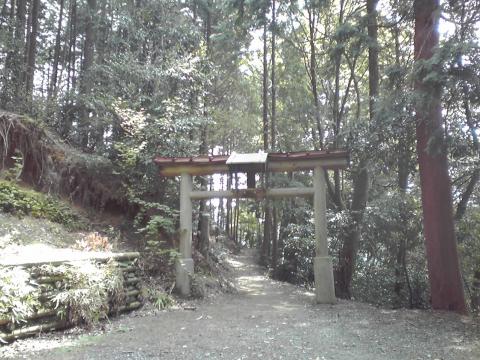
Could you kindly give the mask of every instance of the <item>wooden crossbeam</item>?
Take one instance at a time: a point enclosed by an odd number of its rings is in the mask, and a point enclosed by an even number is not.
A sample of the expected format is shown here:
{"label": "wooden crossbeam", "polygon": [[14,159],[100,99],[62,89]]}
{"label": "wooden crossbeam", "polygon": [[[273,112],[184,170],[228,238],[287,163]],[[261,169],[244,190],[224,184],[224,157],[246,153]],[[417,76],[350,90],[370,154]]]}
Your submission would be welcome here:
{"label": "wooden crossbeam", "polygon": [[210,191],[192,191],[189,197],[193,200],[201,200],[217,198],[248,198],[260,200],[266,198],[271,198],[312,196],[314,195],[314,188],[307,187],[303,188],[276,188],[264,190],[265,189],[246,189],[232,190]]}

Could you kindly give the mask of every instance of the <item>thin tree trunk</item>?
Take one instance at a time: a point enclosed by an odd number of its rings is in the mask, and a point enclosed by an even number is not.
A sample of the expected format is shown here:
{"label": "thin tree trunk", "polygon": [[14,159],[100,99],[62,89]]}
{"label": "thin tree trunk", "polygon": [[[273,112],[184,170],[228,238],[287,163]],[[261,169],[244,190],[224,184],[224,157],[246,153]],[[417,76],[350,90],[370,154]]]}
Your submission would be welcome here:
{"label": "thin tree trunk", "polygon": [[23,103],[23,99],[22,89],[24,88],[23,77],[23,72],[22,70],[24,63],[25,36],[26,18],[26,0],[17,0],[16,23],[15,30],[14,53],[13,59],[14,57],[12,72],[12,79],[14,90],[13,96],[14,104],[17,106]]}
{"label": "thin tree trunk", "polygon": [[353,187],[352,204],[350,209],[351,217],[351,222],[346,235],[339,254],[339,263],[335,272],[335,284],[336,296],[342,298],[351,298],[351,283],[354,272],[357,252],[361,234],[361,227],[365,206],[367,201],[369,180],[368,173],[364,167],[365,163],[361,162],[357,173],[353,182]]}
{"label": "thin tree trunk", "polygon": [[[203,111],[204,123],[201,127],[200,142],[199,154],[204,155],[208,155],[208,132],[207,119],[209,115],[208,112],[208,98],[207,94],[209,89],[205,88],[204,90],[203,103]],[[209,61],[210,59],[211,47],[211,38],[212,26],[210,8],[210,4],[211,3],[207,2],[204,23],[204,35],[206,47],[206,60]],[[200,186],[202,190],[206,190],[207,184],[206,178],[202,176],[199,178]],[[201,199],[200,204],[200,213],[204,212],[206,208],[206,201]],[[202,224],[203,223],[199,223],[198,230],[201,232],[206,230],[201,228]],[[204,74],[207,76],[209,74]]]}
{"label": "thin tree trunk", "polygon": [[[334,60],[335,75],[334,86],[333,111],[333,123],[334,147],[335,149],[339,147],[339,140],[341,122],[340,99],[340,84],[341,64],[342,54],[339,50],[335,55]],[[340,210],[343,207],[341,183],[340,178],[340,174],[339,170],[334,170],[334,202]],[[344,22],[345,0],[340,0],[340,8],[339,12],[338,25],[342,26]]]}
{"label": "thin tree trunk", "polygon": [[269,130],[268,117],[268,69],[267,54],[268,50],[267,37],[267,30],[266,17],[265,22],[263,30],[263,65],[262,88],[262,100],[263,104],[262,108],[263,130],[263,148],[266,153],[269,147],[269,138],[268,134]]}
{"label": "thin tree trunk", "polygon": [[31,29],[29,35],[28,41],[27,58],[26,79],[25,83],[26,89],[26,95],[29,101],[32,101],[34,81],[34,77],[36,61],[36,56],[37,40],[39,21],[38,22],[39,14],[40,0],[32,0],[31,11],[30,17]]}
{"label": "thin tree trunk", "polygon": [[8,36],[9,40],[5,62],[4,66],[3,77],[3,82],[1,98],[1,107],[6,110],[8,102],[12,99],[12,95],[11,91],[12,87],[14,73],[14,68],[16,49],[16,45],[15,38],[16,28],[14,25],[15,21],[16,7],[16,0],[10,0],[9,24],[8,25],[9,31]]}
{"label": "thin tree trunk", "polygon": [[[351,283],[355,269],[358,246],[361,236],[361,232],[364,212],[368,198],[369,183],[368,160],[368,154],[364,154],[360,160],[359,166],[354,175],[353,186],[352,204],[350,209],[351,217],[351,223],[348,228],[346,236],[339,254],[339,263],[335,272],[336,296],[343,298],[351,298]],[[369,95],[370,99],[369,106],[369,111],[371,127],[375,118],[375,100],[378,95],[379,78],[378,63],[377,32],[376,9],[377,0],[367,0],[367,7],[369,43]],[[336,173],[335,180],[336,189],[339,186],[339,177]]]}
{"label": "thin tree trunk", "polygon": [[[266,15],[267,11],[265,7],[264,11],[263,40],[263,78],[262,84],[263,120],[263,147],[265,152],[268,152],[269,148],[269,142],[268,103],[268,68],[267,55],[268,51],[267,34],[267,17]],[[265,199],[264,223],[263,234],[263,238],[261,250],[261,261],[264,265],[266,263],[269,250],[270,242],[271,216],[269,201]],[[265,173],[265,184],[268,185],[268,177]]]}
{"label": "thin tree trunk", "polygon": [[[75,92],[76,88],[76,53],[77,31],[77,0],[71,0],[70,3],[68,22],[69,37],[68,42],[67,69],[67,73],[66,104],[63,113],[63,122],[61,128],[62,136],[68,139],[70,135],[72,126],[72,120],[74,115],[73,106],[73,97],[71,93]],[[118,126],[114,126],[112,137],[114,137],[118,132]]]}
{"label": "thin tree trunk", "polygon": [[240,210],[240,199],[237,199],[236,209],[235,224],[234,242],[238,245],[240,241],[239,236],[239,228]]}
{"label": "thin tree trunk", "polygon": [[372,126],[375,119],[375,102],[378,95],[379,79],[378,56],[379,52],[378,47],[378,37],[377,14],[376,8],[379,0],[367,0],[368,33],[369,41],[368,55],[369,67],[369,109],[370,119]]}
{"label": "thin tree trunk", "polygon": [[[230,225],[232,214],[232,201],[230,197],[228,197],[226,203],[226,213],[225,230],[227,237],[230,237],[230,229],[231,229]],[[227,190],[231,190],[231,174],[227,174],[227,187],[226,185]]]}
{"label": "thin tree trunk", "polygon": [[90,115],[90,110],[87,105],[85,97],[89,96],[93,88],[93,78],[91,73],[91,69],[94,64],[94,53],[96,38],[95,18],[97,6],[97,0],[87,0],[87,12],[85,24],[85,34],[83,66],[82,69],[81,93],[84,98],[81,103],[79,131],[80,137],[80,143],[83,148],[87,148],[89,144],[89,137],[91,124]]}
{"label": "thin tree trunk", "polygon": [[64,4],[65,0],[59,0],[60,2],[59,18],[58,19],[56,37],[55,41],[54,56],[52,68],[52,73],[51,80],[48,92],[48,99],[56,98],[57,94],[58,69],[59,65],[61,44],[61,35],[63,18]]}
{"label": "thin tree trunk", "polygon": [[271,43],[271,90],[271,118],[270,122],[271,128],[271,143],[270,141],[272,151],[274,151],[276,146],[276,83],[276,46],[276,1],[274,0],[272,2],[272,13],[271,34],[272,38]]}
{"label": "thin tree trunk", "polygon": [[[407,265],[407,246],[409,239],[408,223],[410,215],[402,205],[401,210],[401,216],[400,221],[402,225],[401,236],[395,255],[395,275],[394,292],[396,296],[395,301],[397,307],[402,307],[402,294],[405,283],[407,286],[409,303],[409,307],[413,308],[413,294],[410,282]],[[413,139],[412,129],[408,124],[404,124],[397,146],[397,185],[403,201],[406,196],[410,171],[410,164],[412,160],[412,155],[411,146]],[[392,32],[395,42],[395,64],[399,69],[401,65],[401,52],[399,36],[400,36],[400,30],[397,24],[392,28]],[[395,94],[400,95],[403,90],[402,85],[402,79],[397,77],[394,84]]]}
{"label": "thin tree trunk", "polygon": [[[272,66],[271,71],[271,105],[272,103],[271,112],[271,150],[274,151],[276,150],[276,83],[276,9],[276,0],[272,0],[272,18],[271,29],[272,35],[271,62]],[[272,202],[271,211],[272,224],[271,229],[272,254],[271,259],[273,269],[276,269],[278,260],[278,245],[277,222],[277,216],[275,204],[276,203]]]}
{"label": "thin tree trunk", "polygon": [[318,140],[320,149],[323,149],[323,143],[324,137],[320,114],[320,107],[318,91],[317,74],[316,48],[315,46],[316,26],[315,28],[316,18],[314,8],[313,6],[307,8],[309,19],[309,35],[310,57],[310,63],[309,65],[311,89],[314,103],[314,114],[316,129],[318,132]]}
{"label": "thin tree trunk", "polygon": [[[417,130],[417,150],[421,184],[425,241],[431,292],[431,304],[434,309],[454,311],[466,313],[466,306],[458,259],[454,227],[452,198],[445,142],[442,127],[441,86],[437,84],[425,84],[420,77],[415,84],[417,96],[416,110]],[[414,5],[415,15],[415,62],[421,67],[421,61],[431,59],[439,42],[438,23],[440,6],[438,0],[416,0]]]}

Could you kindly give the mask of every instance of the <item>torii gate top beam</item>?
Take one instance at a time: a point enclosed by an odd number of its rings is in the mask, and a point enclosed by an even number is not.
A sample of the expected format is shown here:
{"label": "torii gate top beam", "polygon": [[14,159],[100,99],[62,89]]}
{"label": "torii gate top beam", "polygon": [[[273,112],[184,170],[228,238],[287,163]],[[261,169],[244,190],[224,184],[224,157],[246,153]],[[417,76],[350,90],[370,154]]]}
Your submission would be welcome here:
{"label": "torii gate top beam", "polygon": [[[256,162],[243,164],[241,171],[248,171],[249,168],[255,172],[288,172],[313,169],[319,167],[326,169],[342,169],[348,167],[349,163],[349,153],[345,150],[324,150],[318,151],[279,153],[268,153],[266,164],[259,164]],[[209,175],[219,173],[227,173],[232,171],[232,166],[227,163],[230,155],[214,155],[212,156],[178,157],[155,157],[154,162],[160,167],[160,175],[167,177],[178,176],[185,173],[192,175]]]}

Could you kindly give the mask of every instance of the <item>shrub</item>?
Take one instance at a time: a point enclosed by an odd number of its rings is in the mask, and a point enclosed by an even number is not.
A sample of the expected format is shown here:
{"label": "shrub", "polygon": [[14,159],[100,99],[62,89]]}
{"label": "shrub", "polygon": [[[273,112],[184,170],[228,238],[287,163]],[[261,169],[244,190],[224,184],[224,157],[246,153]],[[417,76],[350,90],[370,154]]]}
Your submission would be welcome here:
{"label": "shrub", "polygon": [[67,205],[52,197],[32,190],[25,189],[10,181],[2,180],[0,183],[0,210],[4,212],[15,214],[19,216],[29,215],[36,218],[43,218],[64,225],[68,228],[73,229],[77,229],[85,227],[79,216],[74,213]]}
{"label": "shrub", "polygon": [[92,262],[85,261],[74,265],[63,265],[55,267],[44,265],[40,267],[40,273],[45,276],[62,276],[62,287],[59,291],[51,300],[59,311],[60,316],[72,323],[85,323],[89,325],[107,317],[108,313],[110,309],[114,310],[124,303],[125,297],[125,293],[123,285],[123,275],[116,265],[115,261],[110,261],[106,264],[96,264]]}
{"label": "shrub", "polygon": [[480,309],[480,208],[472,208],[464,217],[458,225],[458,231],[459,251],[461,259],[464,282],[465,280],[466,295],[469,300],[471,310],[478,313]]}
{"label": "shrub", "polygon": [[30,274],[24,269],[19,267],[9,268],[0,268],[0,319],[4,319],[8,318],[12,323],[19,323],[35,313],[35,310],[41,305],[38,299],[40,294],[38,287],[31,284],[30,281]]}
{"label": "shrub", "polygon": [[312,285],[314,280],[313,269],[313,260],[315,252],[315,244],[314,233],[312,224],[306,224],[302,225],[290,224],[287,228],[288,235],[285,236],[284,251],[284,261],[277,269],[275,276],[281,280],[290,282],[295,284]]}
{"label": "shrub", "polygon": [[76,247],[82,250],[89,251],[95,251],[99,250],[106,251],[112,251],[112,245],[109,241],[109,239],[107,236],[103,236],[97,232],[93,232],[86,235],[83,239],[76,242]]}
{"label": "shrub", "polygon": [[168,293],[155,289],[149,289],[148,291],[147,298],[153,305],[156,309],[161,310],[162,310],[166,309],[170,307],[174,304],[174,300],[173,299]]}

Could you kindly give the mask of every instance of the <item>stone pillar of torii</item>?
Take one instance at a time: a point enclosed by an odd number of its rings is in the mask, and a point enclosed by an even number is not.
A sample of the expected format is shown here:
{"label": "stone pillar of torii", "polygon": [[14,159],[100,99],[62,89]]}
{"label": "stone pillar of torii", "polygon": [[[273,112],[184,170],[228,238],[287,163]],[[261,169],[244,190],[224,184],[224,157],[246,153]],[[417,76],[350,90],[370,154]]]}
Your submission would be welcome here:
{"label": "stone pillar of torii", "polygon": [[[286,153],[278,153],[234,154],[227,156],[222,155],[175,158],[156,157],[155,161],[160,168],[160,176],[180,176],[180,251],[181,255],[176,264],[176,287],[182,295],[189,296],[191,289],[191,277],[194,271],[194,262],[192,258],[192,201],[216,198],[251,198],[259,200],[269,198],[294,197],[298,196],[309,197],[313,196],[314,210],[315,240],[314,274],[315,282],[315,298],[317,303],[332,304],[336,302],[334,287],[333,269],[332,260],[328,252],[326,208],[326,171],[330,169],[342,169],[347,167],[349,163],[349,156],[347,151],[341,150],[333,151],[317,151]],[[313,187],[279,188],[254,188],[214,191],[198,191],[193,189],[192,176],[244,172],[250,177],[256,173],[305,171],[313,169]],[[254,184],[251,179],[246,183]]]}

